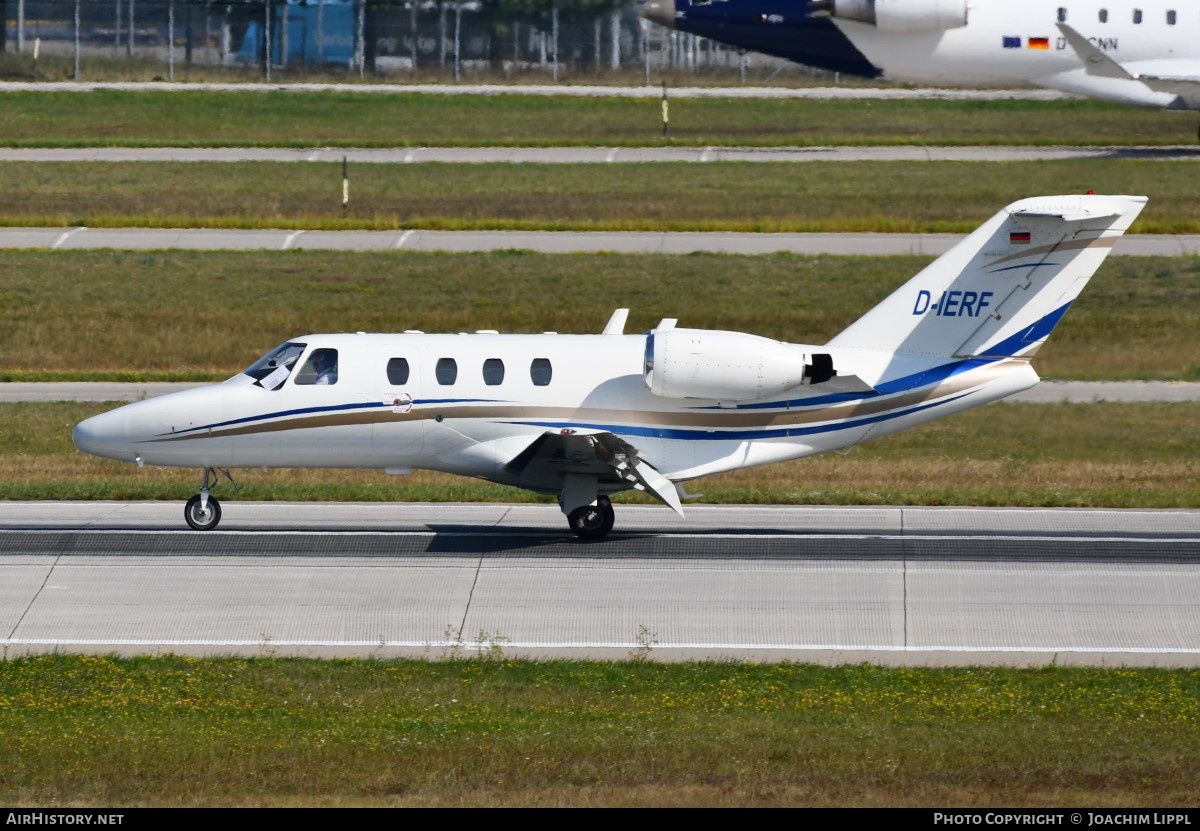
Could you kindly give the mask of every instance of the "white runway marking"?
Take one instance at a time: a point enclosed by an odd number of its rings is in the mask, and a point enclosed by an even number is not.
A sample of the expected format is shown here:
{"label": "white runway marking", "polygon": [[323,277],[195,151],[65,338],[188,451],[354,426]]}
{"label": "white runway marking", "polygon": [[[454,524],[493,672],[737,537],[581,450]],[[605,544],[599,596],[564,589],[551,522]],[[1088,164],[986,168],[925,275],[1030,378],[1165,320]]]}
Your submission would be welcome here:
{"label": "white runway marking", "polygon": [[84,227],[77,227],[68,230],[57,237],[56,241],[51,245],[51,249],[57,249],[66,242],[66,240],[78,231],[84,230]]}
{"label": "white runway marking", "polygon": [[[1047,654],[1073,653],[1102,654],[1114,652],[1151,655],[1178,654],[1200,654],[1200,649],[1174,649],[1131,647],[1074,647],[1070,646],[1034,647],[985,647],[944,645],[915,647],[875,644],[824,644],[659,643],[653,645],[654,650],[811,651],[861,651],[903,653],[1024,653]],[[476,650],[488,651],[492,644],[466,641],[307,640],[299,641],[269,639],[243,640],[175,640],[115,639],[84,640],[78,639],[6,639],[0,639],[0,645],[181,647],[196,646],[220,648],[245,647],[336,647],[381,648],[386,647]],[[522,642],[505,640],[496,644],[503,649],[587,650],[592,649],[635,649],[644,645],[634,641],[594,642]]]}

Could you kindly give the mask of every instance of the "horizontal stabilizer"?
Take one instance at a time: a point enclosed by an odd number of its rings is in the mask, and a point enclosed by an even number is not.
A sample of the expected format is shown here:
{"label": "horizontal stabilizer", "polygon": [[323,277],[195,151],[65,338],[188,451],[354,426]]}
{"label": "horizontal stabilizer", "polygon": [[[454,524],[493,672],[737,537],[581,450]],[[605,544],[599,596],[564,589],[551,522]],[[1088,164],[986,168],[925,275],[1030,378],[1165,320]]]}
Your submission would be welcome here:
{"label": "horizontal stabilizer", "polygon": [[1014,217],[1055,219],[1065,222],[1077,222],[1110,218],[1117,216],[1117,213],[1109,211],[1098,212],[1078,211],[1074,212],[1060,211],[1049,212],[1044,211],[1020,210],[1010,213]]}

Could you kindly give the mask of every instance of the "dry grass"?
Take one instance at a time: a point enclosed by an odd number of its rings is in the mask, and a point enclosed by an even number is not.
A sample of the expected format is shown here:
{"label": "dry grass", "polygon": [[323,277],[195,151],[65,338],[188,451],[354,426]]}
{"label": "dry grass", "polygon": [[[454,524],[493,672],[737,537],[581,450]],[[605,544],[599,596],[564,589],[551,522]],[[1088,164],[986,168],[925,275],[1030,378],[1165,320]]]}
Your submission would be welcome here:
{"label": "dry grass", "polygon": [[1039,144],[1044,145],[1174,145],[1194,142],[1194,120],[1185,113],[1141,109],[1089,101],[1037,102],[876,101],[740,99],[676,99],[671,106],[671,138],[662,139],[660,101],[648,99],[511,96],[377,95],[356,93],[140,92],[98,91],[90,93],[26,92],[0,94],[5,121],[0,143],[9,146],[362,146],[599,145],[603,146],[688,145],[812,146],[894,144],[943,145]]}
{"label": "dry grass", "polygon": [[[161,253],[0,251],[0,378],[55,377],[90,372],[150,376],[173,373],[212,378],[229,377],[281,341],[313,331],[468,331],[472,330],[598,332],[613,307],[631,307],[628,332],[646,331],[664,317],[676,317],[686,326],[742,331],[803,343],[823,343],[916,273],[929,258],[763,256],[569,255],[286,252],[282,253],[178,252]],[[1193,258],[1110,258],[1034,362],[1044,377],[1109,379],[1132,378],[1200,378],[1200,361],[1190,336],[1200,324],[1200,267]]]}
{"label": "dry grass", "polygon": [[1027,163],[909,162],[638,164],[366,164],[352,166],[350,208],[343,211],[340,163],[0,163],[6,189],[0,224],[18,226],[274,227],[316,229],[444,229],[716,230],[762,232],[967,232],[1005,204],[1032,194],[1097,192],[1149,194],[1152,198],[1134,228],[1139,233],[1200,233],[1200,205],[1194,197],[1194,162],[1048,161]]}
{"label": "dry grass", "polygon": [[[1025,404],[1001,402],[857,447],[849,456],[827,455],[696,480],[688,490],[704,492],[700,503],[875,504],[1200,508],[1200,404]],[[185,499],[197,490],[195,471],[138,467],[79,454],[70,443],[70,429],[80,420],[113,404],[0,404],[0,459],[3,463],[0,499]],[[406,477],[387,476],[381,471],[279,470],[239,473],[240,492],[223,489],[222,498],[254,500],[473,501],[550,501],[527,492],[459,477],[420,471]],[[620,501],[649,501],[644,497],[627,494]]]}

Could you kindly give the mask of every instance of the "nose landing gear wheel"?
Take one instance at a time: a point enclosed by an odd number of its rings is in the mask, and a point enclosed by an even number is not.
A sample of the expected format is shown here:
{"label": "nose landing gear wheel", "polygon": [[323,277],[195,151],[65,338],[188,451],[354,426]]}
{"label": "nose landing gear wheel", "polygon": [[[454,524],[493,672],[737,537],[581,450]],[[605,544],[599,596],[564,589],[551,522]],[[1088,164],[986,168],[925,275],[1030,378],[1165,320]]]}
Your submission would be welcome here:
{"label": "nose landing gear wheel", "polygon": [[207,510],[201,510],[201,496],[198,494],[191,497],[186,504],[184,514],[186,521],[191,528],[201,531],[211,530],[217,526],[221,517],[221,508],[219,502],[214,498],[210,496],[207,501]]}
{"label": "nose landing gear wheel", "polygon": [[597,504],[580,507],[571,512],[567,519],[571,529],[577,536],[583,539],[601,539],[607,536],[614,526],[615,512],[608,497],[600,496],[597,500]]}

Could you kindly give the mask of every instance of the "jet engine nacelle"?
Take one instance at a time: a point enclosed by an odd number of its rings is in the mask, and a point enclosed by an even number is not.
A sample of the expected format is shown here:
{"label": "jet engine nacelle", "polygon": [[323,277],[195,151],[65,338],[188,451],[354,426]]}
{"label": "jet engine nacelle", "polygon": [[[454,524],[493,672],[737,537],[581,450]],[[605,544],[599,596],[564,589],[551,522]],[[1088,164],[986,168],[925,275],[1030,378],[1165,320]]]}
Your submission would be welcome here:
{"label": "jet engine nacelle", "polygon": [[896,32],[914,32],[950,29],[967,25],[967,0],[818,0],[811,5],[812,9],[828,11],[835,18],[859,21],[874,25],[881,31]]}
{"label": "jet engine nacelle", "polygon": [[766,338],[737,332],[671,328],[647,333],[643,381],[653,394],[670,398],[693,398],[726,401],[756,400],[776,396],[799,385],[826,382],[835,375],[830,355],[807,352],[811,347],[788,344]]}

